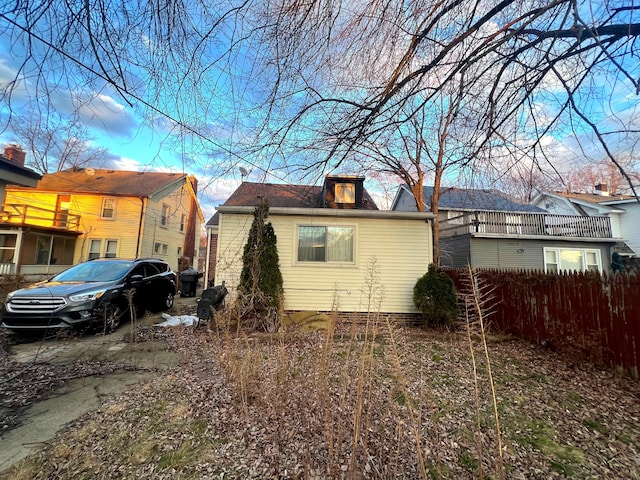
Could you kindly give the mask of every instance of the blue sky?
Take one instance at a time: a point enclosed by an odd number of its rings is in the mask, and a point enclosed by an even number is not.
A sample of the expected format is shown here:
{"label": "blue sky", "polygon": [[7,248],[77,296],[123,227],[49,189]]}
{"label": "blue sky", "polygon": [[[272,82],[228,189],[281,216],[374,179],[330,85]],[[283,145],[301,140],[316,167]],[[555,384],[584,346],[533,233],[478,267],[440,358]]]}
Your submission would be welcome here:
{"label": "blue sky", "polygon": [[[152,89],[142,81],[143,76],[132,70],[126,72],[132,95],[123,97],[99,77],[87,82],[74,75],[60,77],[54,64],[45,77],[48,85],[36,84],[33,64],[27,63],[23,76],[17,75],[17,69],[24,59],[24,48],[12,41],[0,27],[0,85],[18,79],[11,96],[11,109],[5,100],[0,99],[0,127],[11,126],[10,111],[20,112],[37,99],[42,100],[40,90],[50,88],[49,107],[64,117],[77,113],[81,122],[89,128],[94,145],[108,150],[108,167],[129,170],[154,170],[179,171],[197,175],[200,183],[202,206],[206,216],[213,214],[215,206],[223,202],[241,182],[240,166],[252,173],[247,180],[300,183],[317,183],[323,171],[303,178],[297,177],[277,162],[279,152],[275,149],[256,152],[250,149],[260,143],[254,128],[266,118],[267,112],[258,108],[269,86],[260,82],[262,72],[255,72],[249,42],[246,48],[238,49],[227,63],[208,65],[207,77],[212,88],[208,98],[198,91],[189,102],[189,96],[176,97],[177,85],[170,85],[163,98],[147,96]],[[608,78],[605,71],[599,83],[592,87],[593,103],[604,116],[597,121],[605,128],[613,130],[619,125],[633,125],[640,131],[638,106],[640,97],[624,79]],[[569,168],[575,168],[576,157],[602,158],[603,152],[598,148],[591,131],[572,131],[567,123],[549,133],[543,142],[562,164],[564,158]],[[540,121],[554,112],[556,96],[562,98],[561,86],[550,83],[547,95],[539,97],[537,108]],[[621,136],[615,143],[617,149],[638,156],[638,134]],[[22,143],[8,128],[0,133],[0,143]],[[229,43],[238,32],[221,29],[220,48]],[[309,162],[307,158],[288,157],[287,161],[294,165]],[[267,113],[280,116],[291,113],[283,110]],[[141,40],[138,49],[153,48]],[[150,106],[159,108],[169,116],[153,111]],[[168,79],[160,77],[153,80],[159,84]],[[174,119],[183,119],[183,125]]]}

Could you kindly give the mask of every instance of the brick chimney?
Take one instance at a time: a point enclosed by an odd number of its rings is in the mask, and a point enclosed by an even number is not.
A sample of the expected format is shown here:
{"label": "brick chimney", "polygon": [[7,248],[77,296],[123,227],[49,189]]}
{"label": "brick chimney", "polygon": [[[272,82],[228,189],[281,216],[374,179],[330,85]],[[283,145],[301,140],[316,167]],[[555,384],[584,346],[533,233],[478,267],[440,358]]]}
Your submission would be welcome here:
{"label": "brick chimney", "polygon": [[4,154],[5,157],[12,162],[21,166],[24,166],[26,154],[19,145],[14,144],[10,144],[5,147]]}
{"label": "brick chimney", "polygon": [[608,186],[607,183],[602,182],[594,186],[596,193],[597,194],[603,196],[609,196]]}

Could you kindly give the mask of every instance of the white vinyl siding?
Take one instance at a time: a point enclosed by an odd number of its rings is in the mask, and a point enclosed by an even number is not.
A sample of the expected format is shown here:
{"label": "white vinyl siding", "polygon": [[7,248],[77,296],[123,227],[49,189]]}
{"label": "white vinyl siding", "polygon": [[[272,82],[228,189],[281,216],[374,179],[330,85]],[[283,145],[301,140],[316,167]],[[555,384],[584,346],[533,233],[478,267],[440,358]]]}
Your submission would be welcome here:
{"label": "white vinyl siding", "polygon": [[[413,288],[418,278],[426,272],[432,255],[431,238],[431,224],[423,219],[350,218],[346,222],[344,218],[275,215],[268,216],[277,237],[277,245],[285,292],[285,310],[312,310],[329,311],[335,308],[344,312],[365,312],[412,313],[417,312],[413,303]],[[297,260],[298,244],[298,226],[344,227],[354,224],[354,262],[301,262]],[[219,229],[216,270],[216,281],[225,281],[232,297],[237,287],[242,266],[242,253],[253,216],[242,214],[221,213]]]}

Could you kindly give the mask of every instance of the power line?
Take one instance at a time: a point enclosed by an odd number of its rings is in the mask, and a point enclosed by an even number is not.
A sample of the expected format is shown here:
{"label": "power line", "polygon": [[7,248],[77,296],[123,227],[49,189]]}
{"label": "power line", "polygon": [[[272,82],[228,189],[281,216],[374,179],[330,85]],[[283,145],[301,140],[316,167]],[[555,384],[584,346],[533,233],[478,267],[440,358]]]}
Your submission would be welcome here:
{"label": "power line", "polygon": [[4,14],[0,12],[0,17],[32,38],[37,40],[107,83],[113,86],[128,104],[131,105],[125,94],[130,97],[139,102],[156,113],[171,121],[203,140],[222,150],[226,153],[279,180],[285,183],[289,183],[288,181],[270,172],[263,167],[239,155],[230,149],[214,141],[201,133],[194,128],[184,123],[130,91],[126,86],[122,86],[118,84],[107,75],[99,72],[48,41],[15,21],[9,18]]}

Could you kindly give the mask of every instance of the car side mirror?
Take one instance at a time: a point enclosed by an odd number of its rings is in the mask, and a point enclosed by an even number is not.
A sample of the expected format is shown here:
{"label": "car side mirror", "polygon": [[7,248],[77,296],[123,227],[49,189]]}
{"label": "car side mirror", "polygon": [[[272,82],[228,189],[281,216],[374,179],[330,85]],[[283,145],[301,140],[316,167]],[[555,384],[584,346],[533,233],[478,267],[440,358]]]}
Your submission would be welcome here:
{"label": "car side mirror", "polygon": [[133,275],[129,278],[129,282],[132,283],[136,283],[142,281],[144,277],[142,275],[136,274],[137,275]]}

